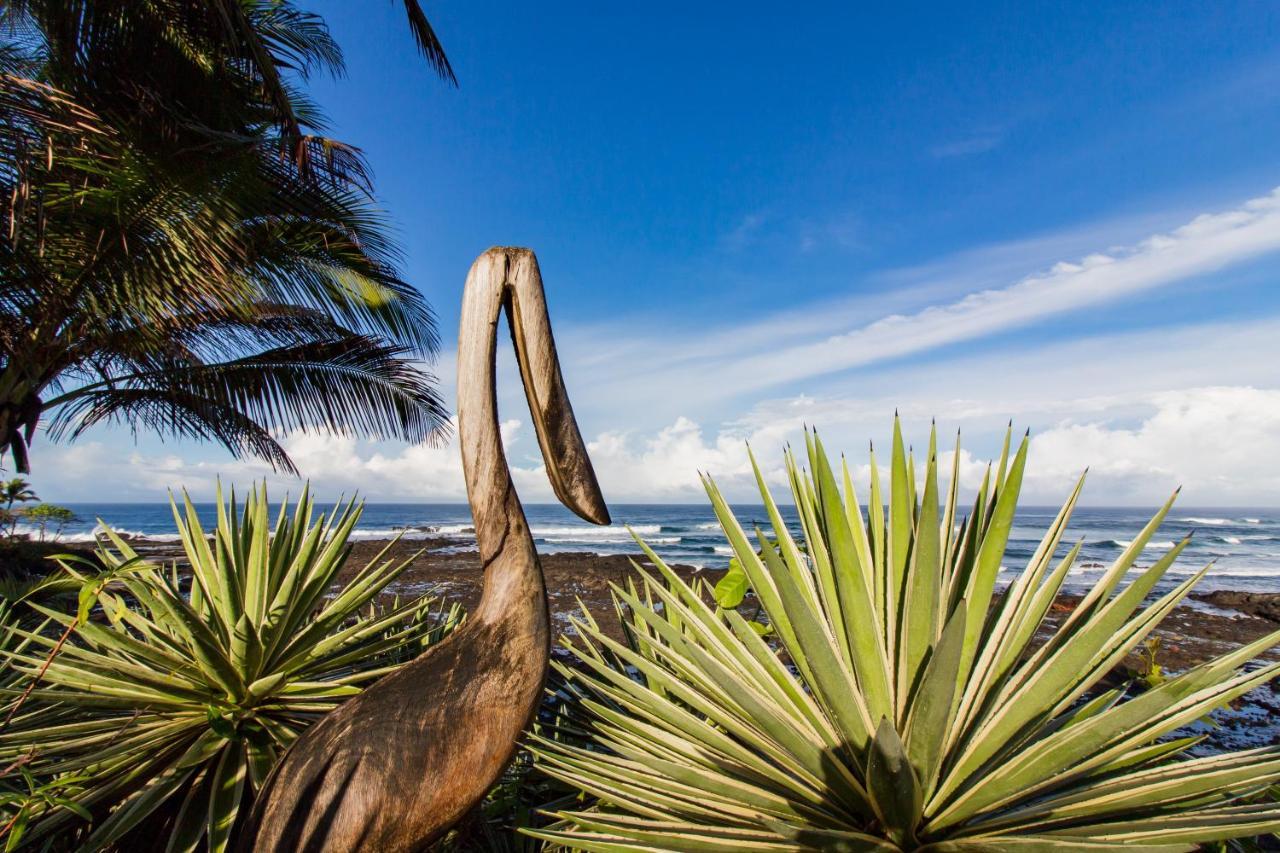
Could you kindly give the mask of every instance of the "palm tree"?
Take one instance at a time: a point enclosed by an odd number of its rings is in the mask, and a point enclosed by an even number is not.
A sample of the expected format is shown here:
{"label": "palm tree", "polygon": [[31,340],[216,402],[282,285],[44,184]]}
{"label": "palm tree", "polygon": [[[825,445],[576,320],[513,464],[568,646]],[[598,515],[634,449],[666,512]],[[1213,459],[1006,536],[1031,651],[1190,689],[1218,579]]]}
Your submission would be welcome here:
{"label": "palm tree", "polygon": [[[435,439],[448,427],[445,407],[416,361],[434,356],[438,342],[431,308],[397,272],[398,252],[375,205],[369,175],[359,151],[320,134],[322,115],[297,86],[315,71],[341,72],[341,53],[321,19],[278,0],[158,0],[143,5],[125,0],[21,0],[0,5],[0,22],[11,36],[0,47],[0,366],[0,454],[11,453],[17,471],[29,471],[28,448],[42,419],[52,439],[73,439],[98,423],[116,421],[169,436],[218,441],[236,456],[256,456],[287,472],[296,470],[275,436],[281,431],[317,429],[417,441]],[[447,81],[455,78],[419,4],[405,0],[412,31],[428,61]]]}
{"label": "palm tree", "polygon": [[22,503],[40,500],[38,496],[31,488],[29,483],[25,479],[17,477],[0,484],[0,499],[4,499],[6,511],[11,511],[14,503]]}
{"label": "palm tree", "polygon": [[40,500],[38,496],[24,478],[16,477],[0,484],[0,498],[5,504],[2,517],[9,525],[8,535],[11,541],[14,537],[19,516],[13,510],[13,504],[18,503],[23,503]]}

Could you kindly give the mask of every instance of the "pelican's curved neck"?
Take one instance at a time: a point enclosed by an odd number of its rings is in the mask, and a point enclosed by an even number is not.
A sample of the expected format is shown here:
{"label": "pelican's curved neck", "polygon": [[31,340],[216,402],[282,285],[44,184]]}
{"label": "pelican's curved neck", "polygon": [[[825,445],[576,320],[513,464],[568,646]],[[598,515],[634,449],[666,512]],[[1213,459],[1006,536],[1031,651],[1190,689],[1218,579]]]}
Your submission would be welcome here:
{"label": "pelican's curved neck", "polygon": [[534,544],[512,481],[501,439],[496,396],[496,347],[499,316],[505,306],[530,412],[553,489],[561,502],[585,519],[598,524],[609,524],[609,517],[565,390],[548,316],[538,263],[531,250],[495,247],[482,254],[471,267],[464,294],[460,324],[458,370],[458,429],[465,477],[485,579],[481,605],[473,617],[509,616],[509,608],[528,604],[530,596],[540,599],[545,612],[545,596]]}
{"label": "pelican's curved neck", "polygon": [[458,433],[469,503],[473,514],[478,549],[485,572],[482,600],[472,618],[492,617],[509,611],[510,596],[543,595],[542,582],[534,545],[511,476],[501,439],[496,396],[496,352],[497,330],[503,306],[510,300],[509,256],[490,251],[478,259],[470,272],[464,293],[460,323],[458,369]]}

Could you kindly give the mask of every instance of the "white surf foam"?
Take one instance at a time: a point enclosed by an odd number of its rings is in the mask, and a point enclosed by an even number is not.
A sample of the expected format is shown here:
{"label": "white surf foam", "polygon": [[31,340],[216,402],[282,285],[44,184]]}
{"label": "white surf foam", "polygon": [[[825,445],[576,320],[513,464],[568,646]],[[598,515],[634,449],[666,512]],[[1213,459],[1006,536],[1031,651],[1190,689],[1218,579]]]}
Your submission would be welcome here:
{"label": "white surf foam", "polygon": [[[1162,540],[1149,542],[1144,546],[1144,550],[1155,549],[1169,549],[1175,547],[1176,542]],[[1108,539],[1096,543],[1100,546],[1111,546],[1121,548],[1127,548],[1134,542],[1132,540]]]}
{"label": "white surf foam", "polygon": [[[568,537],[580,540],[606,540],[631,541],[631,534],[626,527],[620,526],[597,527],[564,525],[566,526],[531,526],[531,534],[538,538],[555,537]],[[630,529],[640,536],[661,533],[661,525],[653,524],[633,525]]]}
{"label": "white surf foam", "polygon": [[[167,533],[147,532],[126,528],[112,527],[111,529],[119,536],[127,540],[145,539],[158,542],[172,542],[179,541],[181,537],[176,533]],[[46,533],[46,541],[54,541],[72,543],[91,543],[97,541],[98,535],[105,530],[104,526],[99,524],[90,531],[84,531],[69,533],[64,533],[56,537],[50,532]],[[18,532],[27,532],[34,537],[38,537],[38,531],[34,528],[24,531],[23,526],[19,526]]]}
{"label": "white surf foam", "polygon": [[[580,544],[588,546],[593,546],[597,544],[618,544],[631,541],[630,537],[614,539],[595,537],[559,536],[542,536],[537,538],[548,544]],[[645,536],[642,540],[649,545],[677,544],[682,541],[682,536],[650,537]]]}

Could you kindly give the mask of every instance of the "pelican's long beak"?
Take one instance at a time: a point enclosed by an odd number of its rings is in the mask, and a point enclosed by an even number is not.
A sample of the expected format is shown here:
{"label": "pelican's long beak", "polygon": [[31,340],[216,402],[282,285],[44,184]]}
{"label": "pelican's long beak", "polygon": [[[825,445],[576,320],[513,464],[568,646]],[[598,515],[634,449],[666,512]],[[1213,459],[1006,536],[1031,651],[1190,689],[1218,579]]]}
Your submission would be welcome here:
{"label": "pelican's long beak", "polygon": [[585,520],[600,525],[610,524],[611,520],[584,442],[581,436],[563,380],[553,337],[538,263],[532,250],[502,247],[488,251],[505,255],[507,270],[506,310],[531,414],[551,484],[559,501]]}

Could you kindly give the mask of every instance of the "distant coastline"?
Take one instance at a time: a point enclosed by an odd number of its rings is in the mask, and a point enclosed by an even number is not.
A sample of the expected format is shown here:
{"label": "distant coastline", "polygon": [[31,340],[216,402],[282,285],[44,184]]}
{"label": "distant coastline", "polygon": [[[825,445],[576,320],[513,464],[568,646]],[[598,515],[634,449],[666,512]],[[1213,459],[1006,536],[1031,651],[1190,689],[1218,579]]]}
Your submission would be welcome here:
{"label": "distant coastline", "polygon": [[[666,560],[707,570],[725,567],[732,556],[711,509],[704,504],[612,504],[615,524],[602,528],[586,524],[558,505],[534,504],[525,508],[537,546],[542,553],[577,553],[607,556],[640,554],[628,527]],[[1280,510],[1265,508],[1174,508],[1139,562],[1144,565],[1183,536],[1192,533],[1192,542],[1169,577],[1173,579],[1215,564],[1199,588],[1203,591],[1223,589],[1260,593],[1280,592]],[[356,540],[386,540],[396,536],[464,553],[473,547],[470,509],[464,504],[369,503],[352,538]],[[1067,583],[1067,590],[1079,590],[1091,583],[1119,555],[1155,511],[1147,508],[1081,507],[1076,510],[1065,542],[1085,541],[1084,547]],[[139,504],[72,504],[81,521],[65,528],[64,542],[90,542],[99,517],[123,535],[161,542],[176,540],[171,509],[166,503]],[[1058,508],[1029,506],[1019,508],[1005,560],[1009,580],[1031,555]],[[743,505],[734,508],[746,528],[753,523],[768,524],[763,506]],[[196,504],[205,524],[212,526],[214,513],[212,504]],[[796,535],[800,532],[792,509],[781,508]]]}

